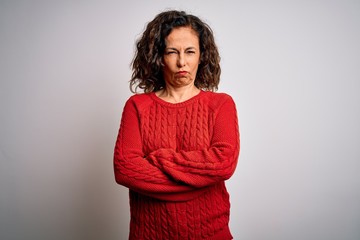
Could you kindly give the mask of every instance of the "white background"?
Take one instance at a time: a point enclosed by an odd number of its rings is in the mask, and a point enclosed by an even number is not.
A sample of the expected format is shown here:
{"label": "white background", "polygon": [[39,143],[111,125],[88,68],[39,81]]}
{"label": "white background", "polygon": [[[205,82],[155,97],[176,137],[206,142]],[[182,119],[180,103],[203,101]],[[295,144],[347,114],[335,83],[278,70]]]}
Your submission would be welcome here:
{"label": "white background", "polygon": [[187,1],[151,0],[112,1],[0,1],[0,8],[0,239],[8,240],[29,239],[85,239],[104,240],[127,239],[129,219],[128,190],[115,183],[112,164],[113,150],[124,102],[131,95],[128,84],[131,73],[130,66],[134,51],[134,43],[144,29],[145,24],[161,11],[168,9],[181,9],[199,16],[213,28],[222,58],[222,77],[219,91],[231,94],[237,105],[241,131],[241,154],[235,175],[227,183],[231,198],[231,230],[236,240],[360,240],[360,2],[355,0],[311,1],[211,1],[207,0]]}

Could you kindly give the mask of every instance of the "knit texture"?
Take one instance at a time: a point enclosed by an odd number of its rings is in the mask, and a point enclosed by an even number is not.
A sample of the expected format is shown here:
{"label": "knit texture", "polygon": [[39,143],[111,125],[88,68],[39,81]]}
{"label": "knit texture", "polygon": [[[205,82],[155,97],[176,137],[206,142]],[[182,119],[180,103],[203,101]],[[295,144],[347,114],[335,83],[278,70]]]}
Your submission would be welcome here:
{"label": "knit texture", "polygon": [[129,239],[139,240],[144,239],[159,240],[166,239],[177,240],[190,239],[223,240],[232,239],[228,225],[229,221],[230,207],[229,195],[224,181],[230,178],[235,170],[239,153],[240,145],[239,131],[236,108],[233,100],[228,94],[201,91],[198,95],[184,102],[175,104],[166,102],[156,96],[155,93],[137,94],[129,98],[124,107],[119,132],[114,151],[114,164],[115,178],[117,183],[129,188],[131,221]]}

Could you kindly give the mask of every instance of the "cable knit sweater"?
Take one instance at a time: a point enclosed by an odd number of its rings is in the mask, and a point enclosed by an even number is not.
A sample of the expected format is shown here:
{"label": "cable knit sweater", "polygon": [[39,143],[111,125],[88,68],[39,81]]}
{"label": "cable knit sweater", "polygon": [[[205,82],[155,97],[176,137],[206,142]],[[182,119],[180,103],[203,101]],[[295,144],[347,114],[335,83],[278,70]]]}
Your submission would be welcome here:
{"label": "cable knit sweater", "polygon": [[230,178],[236,167],[239,151],[239,133],[236,109],[234,102],[228,94],[202,91],[197,95],[184,102],[174,104],[166,102],[156,96],[155,93],[137,94],[129,98],[124,108],[114,154],[114,166],[116,182],[129,188],[131,221],[129,239],[139,240],[143,239],[160,240],[164,239],[175,240],[191,239],[222,240],[233,239],[228,226],[230,209],[229,195],[226,189],[224,181]]}

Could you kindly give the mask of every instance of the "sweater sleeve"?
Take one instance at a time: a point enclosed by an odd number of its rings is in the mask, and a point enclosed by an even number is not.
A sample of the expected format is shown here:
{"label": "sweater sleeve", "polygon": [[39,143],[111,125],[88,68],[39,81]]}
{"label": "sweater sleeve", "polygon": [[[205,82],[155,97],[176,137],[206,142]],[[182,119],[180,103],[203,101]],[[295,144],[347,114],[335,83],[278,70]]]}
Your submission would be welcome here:
{"label": "sweater sleeve", "polygon": [[216,116],[213,131],[210,148],[192,151],[181,151],[177,152],[172,149],[165,148],[152,152],[148,157],[149,161],[177,181],[182,182],[193,187],[200,188],[212,185],[218,182],[226,180],[230,178],[234,172],[236,167],[240,149],[240,138],[238,124],[237,113],[235,104],[229,95],[224,103],[220,106]]}
{"label": "sweater sleeve", "polygon": [[114,151],[114,165],[115,179],[117,183],[133,190],[152,197],[164,200],[177,201],[185,201],[196,197],[206,191],[206,188],[202,189],[199,189],[176,182],[157,167],[150,163],[144,156],[142,149],[142,145],[138,113],[134,102],[131,99],[126,102],[123,112],[119,131]]}

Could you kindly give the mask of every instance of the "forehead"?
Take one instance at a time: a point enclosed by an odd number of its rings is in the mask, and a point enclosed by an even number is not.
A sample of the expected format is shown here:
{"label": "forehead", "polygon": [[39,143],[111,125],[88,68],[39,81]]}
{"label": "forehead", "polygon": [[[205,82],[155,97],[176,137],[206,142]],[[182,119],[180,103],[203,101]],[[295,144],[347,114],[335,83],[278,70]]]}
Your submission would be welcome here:
{"label": "forehead", "polygon": [[170,33],[165,39],[166,45],[178,44],[182,43],[183,44],[189,44],[198,46],[199,44],[199,38],[197,32],[190,27],[177,27],[179,28],[174,28]]}

